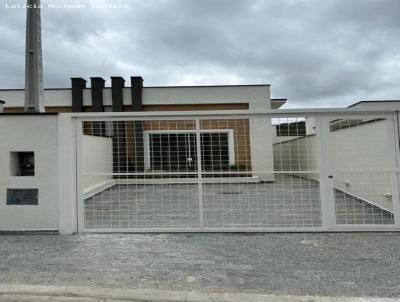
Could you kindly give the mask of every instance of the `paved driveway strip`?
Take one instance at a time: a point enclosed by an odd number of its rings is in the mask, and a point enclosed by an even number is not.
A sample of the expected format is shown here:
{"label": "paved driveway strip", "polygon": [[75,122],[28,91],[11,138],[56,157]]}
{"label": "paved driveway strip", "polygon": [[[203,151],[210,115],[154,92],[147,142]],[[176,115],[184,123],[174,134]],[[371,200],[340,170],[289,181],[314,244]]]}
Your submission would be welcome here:
{"label": "paved driveway strip", "polygon": [[16,236],[8,235],[0,236],[0,283],[11,284],[24,284],[136,289],[149,289],[173,291],[188,291],[220,293],[224,292],[258,294],[332,296],[400,297],[400,233],[391,233],[270,234],[163,234],[157,235],[135,234],[108,234],[67,236],[55,235],[24,235]]}

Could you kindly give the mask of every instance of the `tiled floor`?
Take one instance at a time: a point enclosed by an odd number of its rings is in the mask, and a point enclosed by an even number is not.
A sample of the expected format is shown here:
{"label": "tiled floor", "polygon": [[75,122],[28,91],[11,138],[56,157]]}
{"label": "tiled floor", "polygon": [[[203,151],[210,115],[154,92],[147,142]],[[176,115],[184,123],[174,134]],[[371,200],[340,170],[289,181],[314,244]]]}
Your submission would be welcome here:
{"label": "tiled floor", "polygon": [[[308,179],[283,175],[277,175],[274,183],[227,183],[203,184],[203,223],[205,228],[242,228],[246,229],[291,227],[295,228],[321,227],[321,213],[319,183]],[[200,208],[197,184],[181,184],[121,185],[116,185],[97,194],[85,200],[85,229],[124,229],[161,228],[200,228]],[[347,195],[340,191],[336,191],[336,200],[337,224],[393,224],[393,217],[391,213],[370,205],[360,200]]]}
{"label": "tiled floor", "polygon": [[394,224],[394,215],[390,212],[372,204],[367,203],[362,200],[338,190],[335,191],[335,196],[336,216],[338,224],[370,224],[374,225],[387,224]]}
{"label": "tiled floor", "polygon": [[[301,178],[278,175],[274,183],[219,183],[203,185],[203,196],[204,228],[227,228],[308,227],[321,226],[321,219],[319,187],[317,182]],[[116,185],[90,198],[85,201],[85,227],[89,229],[100,228],[200,228],[200,211],[197,184],[182,184],[144,185]]]}

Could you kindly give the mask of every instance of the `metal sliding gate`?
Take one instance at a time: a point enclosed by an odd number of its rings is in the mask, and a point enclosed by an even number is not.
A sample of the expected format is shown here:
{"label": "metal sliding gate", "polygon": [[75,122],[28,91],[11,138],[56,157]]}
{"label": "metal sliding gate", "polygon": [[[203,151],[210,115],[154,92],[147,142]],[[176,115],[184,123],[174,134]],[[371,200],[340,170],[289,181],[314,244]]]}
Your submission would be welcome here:
{"label": "metal sliding gate", "polygon": [[173,113],[112,113],[108,115],[76,114],[78,228],[80,232],[207,232],[329,231],[398,230],[400,223],[398,156],[399,152],[397,113],[377,113],[362,111],[314,111],[277,110],[267,113],[236,112],[230,115],[219,112]]}

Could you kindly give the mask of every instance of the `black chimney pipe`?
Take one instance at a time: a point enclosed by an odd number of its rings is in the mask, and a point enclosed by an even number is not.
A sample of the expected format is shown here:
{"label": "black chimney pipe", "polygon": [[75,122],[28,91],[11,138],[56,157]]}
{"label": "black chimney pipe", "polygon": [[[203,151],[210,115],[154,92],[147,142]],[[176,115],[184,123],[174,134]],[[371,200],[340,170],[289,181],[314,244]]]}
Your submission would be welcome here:
{"label": "black chimney pipe", "polygon": [[91,77],[91,84],[92,104],[92,111],[95,112],[102,112],[104,111],[103,100],[103,90],[105,86],[105,81],[103,78],[99,77]]}
{"label": "black chimney pipe", "polygon": [[72,111],[75,112],[82,112],[83,110],[83,89],[86,88],[86,83],[87,81],[82,78],[71,78],[72,96]]}

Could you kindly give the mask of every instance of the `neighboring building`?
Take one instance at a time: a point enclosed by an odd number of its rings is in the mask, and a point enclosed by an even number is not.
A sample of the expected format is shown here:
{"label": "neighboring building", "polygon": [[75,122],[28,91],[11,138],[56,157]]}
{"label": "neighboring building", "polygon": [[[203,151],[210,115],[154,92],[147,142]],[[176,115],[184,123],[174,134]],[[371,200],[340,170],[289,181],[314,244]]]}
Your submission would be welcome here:
{"label": "neighboring building", "polygon": [[348,108],[356,108],[369,109],[373,110],[375,109],[380,110],[384,109],[389,110],[400,110],[400,100],[370,100],[366,101],[360,101],[355,103],[348,106]]}

